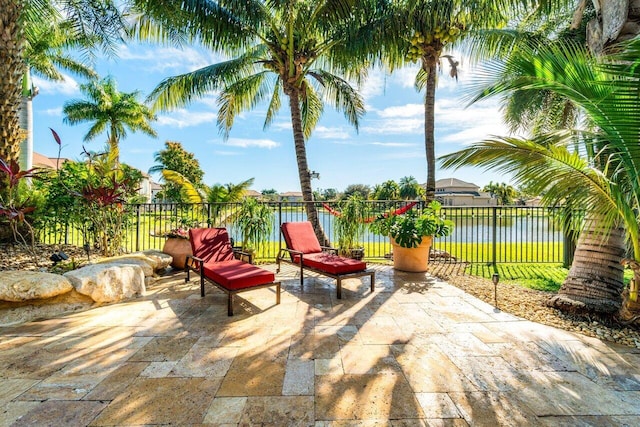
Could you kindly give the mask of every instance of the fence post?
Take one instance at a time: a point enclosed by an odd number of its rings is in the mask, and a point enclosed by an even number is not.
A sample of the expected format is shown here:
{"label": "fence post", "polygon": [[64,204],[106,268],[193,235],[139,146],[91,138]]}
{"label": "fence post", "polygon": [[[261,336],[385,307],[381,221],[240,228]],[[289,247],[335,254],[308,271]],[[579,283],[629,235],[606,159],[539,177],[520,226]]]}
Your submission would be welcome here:
{"label": "fence post", "polygon": [[493,209],[492,222],[493,220],[492,227],[492,266],[496,268],[497,252],[497,211],[498,207],[494,205]]}
{"label": "fence post", "polygon": [[136,247],[135,251],[138,252],[140,249],[140,218],[141,220],[140,211],[140,204],[136,204],[136,243]]}

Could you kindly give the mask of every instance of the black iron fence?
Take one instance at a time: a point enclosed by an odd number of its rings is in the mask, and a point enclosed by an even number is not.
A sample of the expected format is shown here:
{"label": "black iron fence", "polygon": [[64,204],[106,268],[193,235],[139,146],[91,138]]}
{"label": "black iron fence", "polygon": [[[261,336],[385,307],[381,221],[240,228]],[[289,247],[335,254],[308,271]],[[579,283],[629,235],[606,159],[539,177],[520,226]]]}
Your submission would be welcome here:
{"label": "black iron fence", "polygon": [[[442,207],[442,214],[455,223],[454,232],[450,236],[434,240],[432,256],[448,262],[494,263],[567,263],[572,254],[573,247],[562,227],[561,211],[553,208],[533,207],[448,207]],[[123,246],[124,251],[129,252],[151,249],[162,249],[168,232],[178,227],[201,226],[227,227],[231,235],[238,243],[242,237],[235,222],[241,203],[209,204],[163,204],[132,204],[125,207],[125,236]],[[91,227],[87,224],[72,224],[64,220],[68,217],[64,212],[50,214],[42,229],[41,241],[45,243],[60,243],[83,246],[90,250],[95,250]],[[304,202],[265,202],[273,212],[273,229],[269,237],[269,243],[257,251],[255,259],[265,261],[275,259],[278,251],[284,244],[278,228],[283,222],[307,220]],[[373,260],[388,258],[391,252],[391,246],[387,237],[374,234],[367,229],[358,241],[365,250],[365,258]],[[336,204],[331,202],[314,202],[319,213],[320,222],[329,240],[335,242],[334,221]],[[369,201],[371,212],[385,212],[405,206],[407,201]],[[412,209],[422,210],[423,204],[419,201]]]}

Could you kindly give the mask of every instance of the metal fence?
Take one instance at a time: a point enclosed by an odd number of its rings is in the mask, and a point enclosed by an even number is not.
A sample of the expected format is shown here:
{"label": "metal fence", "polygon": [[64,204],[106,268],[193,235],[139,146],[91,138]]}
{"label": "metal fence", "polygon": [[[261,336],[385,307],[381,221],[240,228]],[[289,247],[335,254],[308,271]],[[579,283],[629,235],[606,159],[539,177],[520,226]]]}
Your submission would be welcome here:
{"label": "metal fence", "polygon": [[[560,211],[552,208],[536,207],[447,207],[442,207],[442,214],[455,223],[454,232],[449,236],[434,240],[432,256],[447,262],[490,263],[566,263],[571,254],[572,244],[566,240],[560,218]],[[240,232],[234,221],[241,204],[237,203],[191,205],[162,203],[158,204],[134,204],[125,206],[126,232],[123,249],[127,252],[162,248],[166,239],[165,234],[172,229],[182,226],[208,226],[227,227],[231,236],[237,241],[241,241]],[[268,244],[256,253],[256,259],[266,261],[275,259],[279,249],[284,246],[279,230],[283,222],[307,220],[304,202],[265,202],[274,213],[273,229]],[[95,245],[88,226],[75,225],[65,222],[65,212],[49,214],[40,240],[46,243],[62,243],[91,248]],[[365,258],[372,260],[388,258],[392,250],[388,237],[376,235],[367,229],[359,242],[365,249]],[[335,202],[314,202],[319,213],[320,222],[330,242],[335,240],[333,225],[335,216],[325,207],[336,208]],[[384,212],[407,205],[407,201],[370,201],[371,212]],[[422,210],[424,204],[420,201],[412,209]]]}

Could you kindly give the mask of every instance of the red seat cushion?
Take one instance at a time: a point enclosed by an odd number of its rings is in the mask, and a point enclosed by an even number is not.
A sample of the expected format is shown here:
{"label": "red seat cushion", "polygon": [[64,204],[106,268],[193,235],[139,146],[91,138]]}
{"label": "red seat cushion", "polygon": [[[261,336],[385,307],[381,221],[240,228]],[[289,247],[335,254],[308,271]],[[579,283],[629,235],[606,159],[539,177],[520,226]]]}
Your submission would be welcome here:
{"label": "red seat cushion", "polygon": [[239,260],[233,259],[234,260],[203,264],[205,277],[210,279],[229,290],[236,290],[249,288],[274,282],[275,278],[274,273]]}
{"label": "red seat cushion", "polygon": [[366,268],[366,263],[364,262],[331,254],[322,251],[321,253],[305,254],[303,258],[303,265],[335,275],[364,271]]}
{"label": "red seat cushion", "polygon": [[306,221],[307,222],[286,222],[281,225],[281,229],[286,242],[287,248],[301,252],[305,254],[322,252],[321,246],[317,238],[310,222]]}

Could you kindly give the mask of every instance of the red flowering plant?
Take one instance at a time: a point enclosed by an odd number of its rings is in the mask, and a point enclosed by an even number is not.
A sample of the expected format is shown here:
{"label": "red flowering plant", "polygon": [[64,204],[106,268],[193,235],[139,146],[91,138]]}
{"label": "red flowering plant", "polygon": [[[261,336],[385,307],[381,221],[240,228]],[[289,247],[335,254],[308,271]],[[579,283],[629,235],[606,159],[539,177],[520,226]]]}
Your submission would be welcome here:
{"label": "red flowering plant", "polygon": [[33,213],[36,209],[36,203],[31,197],[35,194],[22,184],[28,179],[33,178],[37,178],[41,171],[37,168],[33,168],[28,170],[21,170],[17,162],[13,161],[9,162],[0,157],[0,176],[3,176],[7,185],[6,189],[0,196],[0,222],[7,221],[15,242],[22,245],[29,251],[37,265],[37,258],[35,252],[35,233],[31,224],[28,219],[28,214]]}

